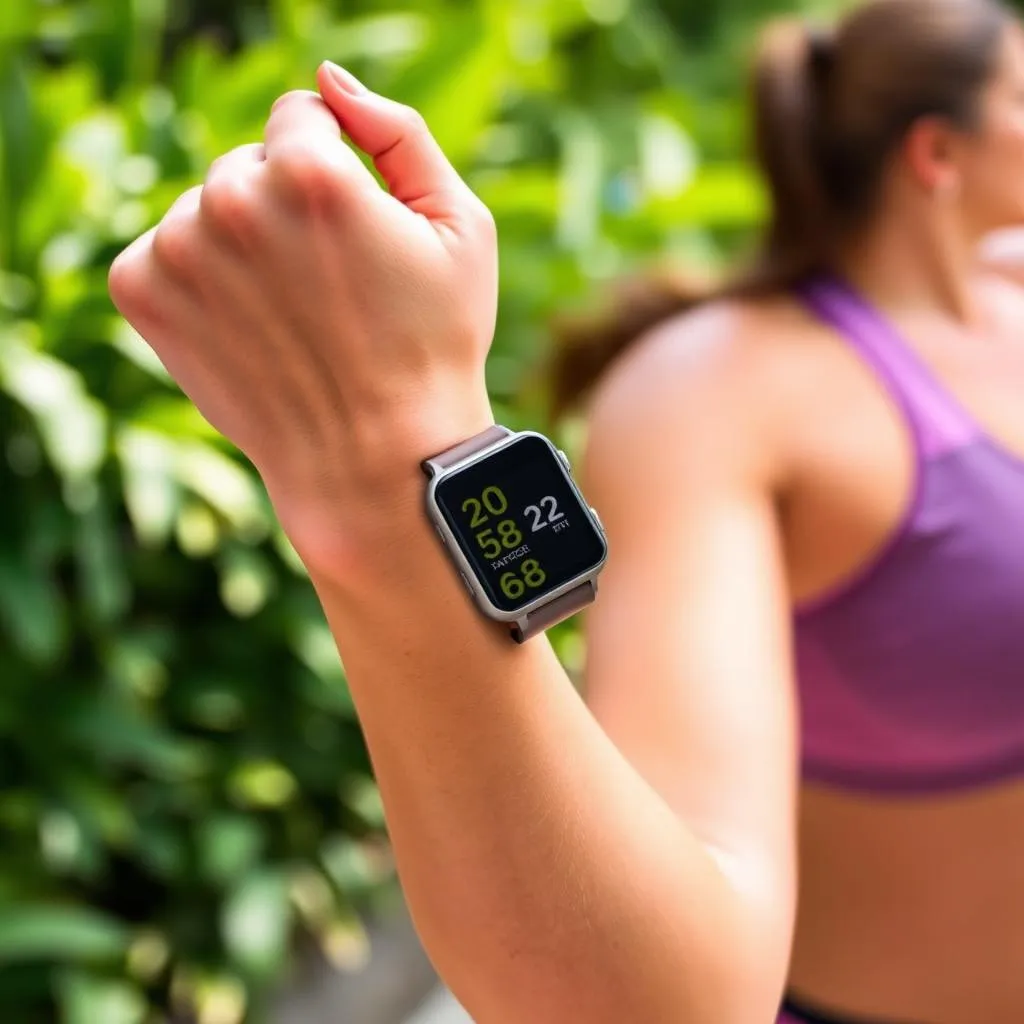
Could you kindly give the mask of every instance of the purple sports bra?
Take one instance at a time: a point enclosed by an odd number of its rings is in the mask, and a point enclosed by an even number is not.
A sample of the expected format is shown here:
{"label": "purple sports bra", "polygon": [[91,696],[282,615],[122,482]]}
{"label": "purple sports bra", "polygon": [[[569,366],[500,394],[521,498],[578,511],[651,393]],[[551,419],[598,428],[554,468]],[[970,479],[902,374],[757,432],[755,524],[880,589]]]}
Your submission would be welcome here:
{"label": "purple sports bra", "polygon": [[796,661],[801,711],[803,777],[854,789],[914,793],[977,785],[1024,773],[1024,461],[991,438],[942,386],[894,327],[843,282],[822,277],[800,288],[799,297],[820,320],[834,328],[874,371],[901,410],[913,435],[917,481],[901,523],[886,544],[854,577],[813,602],[798,607],[795,614]]}

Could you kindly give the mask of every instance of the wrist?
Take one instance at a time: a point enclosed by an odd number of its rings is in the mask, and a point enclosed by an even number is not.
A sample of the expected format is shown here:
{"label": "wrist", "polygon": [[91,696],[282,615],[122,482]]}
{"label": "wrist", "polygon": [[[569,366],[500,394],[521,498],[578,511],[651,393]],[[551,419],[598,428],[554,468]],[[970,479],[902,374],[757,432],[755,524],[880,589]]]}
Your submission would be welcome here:
{"label": "wrist", "polygon": [[344,445],[337,472],[331,468],[333,452],[321,457],[322,471],[291,465],[279,473],[264,473],[265,483],[283,528],[312,577],[336,587],[360,590],[391,576],[395,566],[411,567],[412,551],[422,554],[424,538],[437,540],[425,510],[426,479],[422,467],[423,461],[451,448],[494,425],[494,417],[486,400],[468,414],[457,416],[436,415],[421,423],[365,425],[357,446]]}

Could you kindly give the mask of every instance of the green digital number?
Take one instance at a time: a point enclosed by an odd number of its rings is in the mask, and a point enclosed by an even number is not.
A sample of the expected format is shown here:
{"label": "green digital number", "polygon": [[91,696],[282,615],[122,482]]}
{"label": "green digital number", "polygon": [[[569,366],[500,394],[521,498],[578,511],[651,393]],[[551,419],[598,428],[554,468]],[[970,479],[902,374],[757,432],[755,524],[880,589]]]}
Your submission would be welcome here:
{"label": "green digital number", "polygon": [[547,580],[546,574],[541,568],[538,561],[531,558],[522,564],[522,578],[514,572],[508,572],[502,575],[500,582],[501,589],[506,596],[512,600],[517,600],[525,594],[527,586],[534,589],[543,585]]}
{"label": "green digital number", "polygon": [[483,491],[482,500],[483,504],[491,514],[497,516],[502,514],[508,510],[508,502],[504,494],[501,489],[495,486],[490,486]]}
{"label": "green digital number", "polygon": [[512,600],[516,600],[522,597],[526,589],[525,585],[521,579],[513,572],[507,572],[501,577],[500,584],[502,590],[505,595]]}
{"label": "green digital number", "polygon": [[518,529],[514,520],[509,519],[499,522],[497,529],[498,533],[505,548],[512,549],[520,547],[523,542],[523,535]]}
{"label": "green digital number", "polygon": [[488,521],[489,517],[483,513],[483,507],[481,501],[475,498],[467,498],[462,505],[463,512],[472,512],[472,517],[470,523],[470,527],[475,529],[484,524]]}
{"label": "green digital number", "polygon": [[527,585],[533,588],[541,587],[546,581],[546,575],[536,560],[530,559],[523,563],[523,577]]}
{"label": "green digital number", "polygon": [[494,530],[488,529],[476,533],[476,539],[483,552],[484,556],[490,559],[498,558],[502,553],[503,549],[514,549],[520,547],[523,542],[523,535],[518,529],[514,520],[501,520],[497,527],[498,538],[494,536]]}
{"label": "green digital number", "polygon": [[484,556],[489,559],[493,559],[498,558],[501,554],[503,549],[502,544],[494,535],[492,530],[488,529],[476,534],[476,538],[483,551]]}
{"label": "green digital number", "polygon": [[492,515],[499,516],[508,510],[508,501],[502,490],[495,486],[489,486],[483,492],[481,498],[467,498],[462,505],[463,512],[471,513],[470,528],[476,529],[488,522],[490,518],[484,510]]}

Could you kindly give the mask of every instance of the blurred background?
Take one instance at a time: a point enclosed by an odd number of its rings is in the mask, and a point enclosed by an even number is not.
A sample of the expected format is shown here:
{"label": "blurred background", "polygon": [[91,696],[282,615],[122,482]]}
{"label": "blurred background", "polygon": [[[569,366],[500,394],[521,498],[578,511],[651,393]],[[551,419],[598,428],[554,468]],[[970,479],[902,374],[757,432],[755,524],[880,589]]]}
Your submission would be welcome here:
{"label": "blurred background", "polygon": [[[745,165],[745,58],[758,23],[797,4],[757,0],[0,0],[0,1019],[6,1024],[338,1024],[447,1024],[465,1019],[439,989],[401,908],[378,798],[343,674],[318,604],[250,466],[212,432],[174,387],[146,346],[115,314],[106,292],[106,270],[116,251],[151,224],[227,148],[258,139],[271,102],[286,89],[309,86],[322,58],[342,62],[374,88],[419,107],[451,157],[496,215],[502,244],[502,314],[489,368],[497,417],[512,426],[553,430],[572,449],[580,425],[548,423],[542,365],[552,315],[592,305],[604,282],[657,257],[714,267],[745,243],[763,213],[763,196]],[[580,637],[565,626],[553,638],[569,668],[580,666]],[[827,13],[838,5],[827,0],[801,9]]]}

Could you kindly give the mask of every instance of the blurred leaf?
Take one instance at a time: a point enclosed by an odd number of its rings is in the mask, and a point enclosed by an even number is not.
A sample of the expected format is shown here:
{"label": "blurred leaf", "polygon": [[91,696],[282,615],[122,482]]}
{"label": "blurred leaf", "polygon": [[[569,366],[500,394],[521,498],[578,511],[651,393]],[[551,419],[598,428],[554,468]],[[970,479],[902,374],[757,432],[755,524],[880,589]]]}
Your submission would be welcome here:
{"label": "blurred leaf", "polygon": [[223,912],[222,926],[226,945],[231,955],[241,969],[259,976],[270,976],[279,972],[283,966],[292,916],[287,880],[281,872],[267,870],[244,877],[229,896]]}
{"label": "blurred leaf", "polygon": [[597,126],[589,117],[577,112],[566,112],[562,118],[563,161],[560,188],[560,207],[558,227],[559,242],[569,248],[579,250],[590,248],[594,243],[598,230],[601,210],[601,191],[604,160],[604,148]]}
{"label": "blurred leaf", "polygon": [[121,549],[120,540],[108,506],[101,496],[79,516],[75,550],[84,607],[95,623],[108,624],[125,613],[131,597],[131,587]]}
{"label": "blurred leaf", "polygon": [[[0,226],[3,230],[0,265],[13,270],[26,269],[20,258],[20,234],[18,230],[18,212],[26,197],[34,179],[40,172],[43,159],[43,144],[32,104],[30,91],[22,60],[0,41],[0,185],[4,186],[0,204]],[[13,23],[18,16],[17,8],[8,16]]]}
{"label": "blurred leaf", "polygon": [[264,608],[271,597],[275,586],[275,577],[270,564],[261,552],[239,545],[234,545],[222,555],[220,569],[221,577],[220,592],[223,603],[230,612],[240,618],[249,618]]}
{"label": "blurred leaf", "polygon": [[507,8],[497,0],[486,0],[459,13],[451,12],[444,21],[435,23],[435,38],[431,47],[392,87],[396,95],[411,98],[425,118],[432,132],[450,159],[458,165],[473,156],[480,135],[492,119],[502,97],[509,60],[506,26]]}
{"label": "blurred leaf", "polygon": [[147,722],[124,701],[109,698],[83,702],[68,716],[65,728],[71,736],[94,756],[102,760],[136,765],[162,778],[173,780],[189,778],[203,771],[207,760],[204,750],[198,743],[175,735],[154,722]]}
{"label": "blurred leaf", "polygon": [[408,11],[389,11],[353,17],[340,24],[328,22],[311,35],[312,55],[308,65],[313,66],[327,58],[343,65],[362,62],[373,63],[401,57],[408,57],[419,52],[424,45],[430,32],[430,20],[425,14]]}
{"label": "blurred leaf", "polygon": [[[171,377],[154,351],[136,331],[125,321],[118,317],[112,325],[112,343],[119,352],[147,374],[164,383],[171,383]],[[191,405],[181,398],[180,404],[187,404],[194,409]]]}
{"label": "blurred leaf", "polygon": [[161,693],[167,684],[169,675],[167,664],[170,645],[174,643],[173,636],[168,630],[152,627],[123,630],[111,640],[102,655],[104,664],[112,679],[139,697],[152,698]]}
{"label": "blurred leaf", "polygon": [[4,4],[0,6],[0,47],[9,46],[10,44],[26,37],[35,26],[36,22],[35,0],[7,0]]}
{"label": "blurred leaf", "polygon": [[21,555],[0,548],[0,621],[14,645],[32,662],[38,665],[52,665],[65,649],[68,626],[65,601],[53,579],[46,573],[30,569],[23,561]]}
{"label": "blurred leaf", "polygon": [[229,787],[237,803],[242,806],[270,808],[282,806],[290,801],[296,795],[296,783],[292,774],[280,764],[269,761],[244,762],[233,772],[229,783]]}
{"label": "blurred leaf", "polygon": [[245,874],[253,867],[263,848],[265,837],[258,823],[249,817],[220,814],[203,822],[198,826],[197,839],[200,869],[205,879],[218,884],[224,884]]}
{"label": "blurred leaf", "polygon": [[60,907],[0,905],[0,963],[46,958],[69,960],[106,960],[123,954],[127,944],[126,931],[114,921],[96,912],[70,906]]}
{"label": "blurred leaf", "polygon": [[749,170],[740,164],[726,164],[704,167],[699,170],[688,188],[676,198],[659,199],[651,203],[652,212],[669,219],[676,225],[691,224],[711,225],[717,227],[748,227],[758,222],[765,212],[765,201],[762,189]]}
{"label": "blurred leaf", "polygon": [[106,412],[100,404],[87,394],[81,375],[64,363],[35,349],[28,341],[29,331],[10,331],[0,338],[0,386],[34,415],[45,447],[53,464],[73,481],[94,475],[101,463],[106,446]]}
{"label": "blurred leaf", "polygon": [[199,439],[211,441],[222,441],[221,435],[204,419],[193,404],[180,394],[150,394],[132,413],[132,425],[144,430],[150,430],[174,437]]}
{"label": "blurred leaf", "polygon": [[[121,847],[136,837],[138,829],[130,806],[126,805],[123,793],[108,780],[80,773],[72,777],[65,777],[62,782],[61,794],[70,814],[74,817],[77,830],[83,847],[101,842],[114,847]],[[77,867],[82,868],[82,861],[94,856],[86,849],[80,849],[77,854]]]}
{"label": "blurred leaf", "polygon": [[266,505],[265,494],[251,472],[244,470],[237,462],[209,446],[191,443],[179,443],[175,449],[175,470],[179,481],[202,497],[228,520],[234,528],[247,537],[257,538],[269,534],[270,522]]}
{"label": "blurred leaf", "polygon": [[173,444],[165,437],[150,431],[123,426],[117,433],[115,444],[120,459],[124,482],[124,500],[137,537],[143,545],[158,546],[166,543],[171,533],[180,506],[180,488],[174,472],[175,452]]}
{"label": "blurred leaf", "polygon": [[141,992],[134,986],[126,982],[95,977],[81,972],[64,972],[59,983],[61,998],[62,1024],[143,1024],[146,1013],[146,1002]]}

